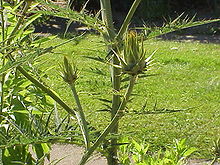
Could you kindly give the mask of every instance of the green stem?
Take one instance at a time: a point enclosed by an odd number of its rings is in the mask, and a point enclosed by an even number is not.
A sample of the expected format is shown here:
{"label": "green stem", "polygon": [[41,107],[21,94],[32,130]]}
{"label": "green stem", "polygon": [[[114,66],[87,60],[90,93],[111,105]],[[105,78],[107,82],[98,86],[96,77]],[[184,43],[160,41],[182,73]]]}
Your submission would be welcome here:
{"label": "green stem", "polygon": [[17,69],[30,81],[38,87],[43,91],[46,93],[52,98],[62,107],[70,114],[73,115],[75,115],[75,111],[72,109],[64,102],[51,90],[44,85],[36,79],[33,77],[20,66],[18,66]]}
{"label": "green stem", "polygon": [[[1,26],[2,34],[1,32],[2,36],[2,47],[5,47],[5,24],[4,15],[4,11],[3,0],[0,0],[0,6],[1,10],[0,8],[1,12],[0,10],[1,14]],[[4,107],[4,88],[5,78],[5,74],[2,74],[1,87],[1,102],[0,100],[1,105],[0,110],[0,114],[1,114]],[[6,65],[5,64],[5,53],[3,53],[2,60],[3,60],[2,62],[2,66]],[[0,124],[1,122],[1,116],[0,118]]]}
{"label": "green stem", "polygon": [[[2,74],[1,87],[1,101],[0,114],[2,113],[4,106],[4,88],[5,78],[5,74]],[[4,67],[5,63],[5,59],[3,59],[3,62],[2,64]],[[0,124],[1,122],[1,116],[0,118]]]}
{"label": "green stem", "polygon": [[103,132],[96,141],[93,145],[83,156],[81,160],[79,165],[84,165],[87,161],[88,159],[95,150],[101,143],[110,132],[115,125],[123,115],[123,112],[125,108],[130,96],[131,96],[132,91],[135,84],[136,78],[138,76],[133,76],[130,78],[130,82],[126,92],[123,99],[122,103],[121,103],[119,108],[117,112],[111,122],[105,129]]}
{"label": "green stem", "polygon": [[126,31],[129,24],[135,12],[141,1],[142,0],[135,0],[132,5],[122,25],[117,35],[116,39],[121,39]]}
{"label": "green stem", "polygon": [[83,110],[83,109],[80,102],[75,86],[75,84],[73,83],[69,85],[71,89],[76,103],[78,108],[78,111],[75,111],[76,116],[80,127],[83,134],[84,141],[85,143],[86,149],[87,151],[90,147],[90,145],[89,134],[87,124]]}
{"label": "green stem", "polygon": [[0,4],[1,16],[1,20],[2,34],[2,44],[4,48],[5,45],[5,24],[4,15],[4,11],[3,0],[0,0]]}
{"label": "green stem", "polygon": [[[112,13],[110,0],[100,0],[102,17],[102,20],[106,27],[107,35],[103,34],[103,36],[108,46],[108,52],[111,52],[113,48],[111,44],[111,42],[115,42],[114,41],[116,34],[115,34],[113,22],[112,17]],[[111,120],[113,120],[114,117],[119,107],[120,103],[120,98],[118,94],[118,93],[120,90],[120,78],[121,70],[117,68],[113,67],[110,68],[112,75],[111,74],[112,84],[114,92],[112,100]],[[117,160],[114,158],[117,157],[117,148],[112,144],[116,144],[117,143],[117,139],[113,138],[110,141],[110,146],[108,150],[107,149],[108,154],[107,158],[108,162],[109,165],[117,165]],[[111,130],[112,135],[113,134],[117,134],[118,132],[118,122],[116,122],[114,129]],[[120,63],[116,56],[114,56],[112,60],[112,64],[115,65],[119,65]]]}
{"label": "green stem", "polygon": [[114,38],[116,34],[115,34],[113,22],[112,17],[112,13],[110,0],[100,0],[101,9],[102,19],[103,23],[106,25],[106,29],[108,33],[108,36],[104,36],[105,40],[110,41],[112,41]]}
{"label": "green stem", "polygon": [[[112,104],[111,116],[111,120],[113,120],[119,108],[120,104],[120,96],[118,93],[120,92],[121,80],[121,69],[114,67],[111,68],[112,72],[112,79],[113,89]],[[108,151],[108,158],[107,156],[108,164],[111,165],[117,165],[117,150],[116,143],[117,145],[117,140],[116,138],[112,138],[110,141],[110,145]],[[118,120],[115,124],[113,129],[110,131],[112,135],[113,134],[118,134],[119,124],[119,118]],[[120,63],[117,57],[115,56],[114,55],[112,63],[115,65],[120,65]]]}

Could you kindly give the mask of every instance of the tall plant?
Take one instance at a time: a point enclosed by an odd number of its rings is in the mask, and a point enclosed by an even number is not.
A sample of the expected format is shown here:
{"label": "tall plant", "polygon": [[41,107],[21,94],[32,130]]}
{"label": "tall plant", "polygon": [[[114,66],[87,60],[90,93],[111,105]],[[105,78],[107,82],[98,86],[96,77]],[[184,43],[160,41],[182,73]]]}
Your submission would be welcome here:
{"label": "tall plant", "polygon": [[[48,101],[48,95],[58,102],[71,114],[75,115],[74,110],[70,108],[50,89],[42,81],[43,74],[34,67],[34,60],[41,55],[51,51],[64,43],[58,45],[54,47],[40,48],[40,45],[44,42],[50,40],[50,38],[37,38],[33,36],[34,28],[30,25],[37,19],[41,17],[41,14],[33,14],[28,16],[28,13],[33,9],[35,5],[32,0],[19,1],[15,0],[8,2],[1,0],[0,3],[0,16],[1,20],[0,37],[0,42],[1,46],[0,51],[0,79],[0,128],[0,149],[1,153],[0,164],[44,164],[44,159],[49,155],[49,143],[45,143],[50,140],[49,136],[54,137],[57,131],[53,132],[49,128],[49,122],[51,115],[51,113],[47,119],[45,117],[53,108],[53,102]],[[37,160],[34,158],[29,150],[29,144],[33,144],[33,150],[35,151]]]}
{"label": "tall plant", "polygon": [[[2,46],[0,50],[1,52],[2,68],[0,69],[0,73],[2,77],[1,83],[2,87],[1,96],[1,115],[6,104],[5,105],[4,89],[6,73],[12,70],[21,74],[43,92],[54,100],[65,110],[71,115],[76,116],[84,141],[86,150],[79,164],[81,165],[85,164],[94,151],[102,144],[105,143],[109,146],[106,148],[108,164],[111,165],[118,165],[117,144],[117,139],[115,136],[111,136],[107,141],[105,140],[107,135],[117,135],[118,133],[120,119],[124,116],[124,112],[130,99],[135,83],[139,74],[144,73],[148,68],[151,60],[151,56],[147,57],[143,45],[143,38],[139,39],[136,32],[128,32],[128,26],[141,0],[134,0],[133,4],[118,32],[114,27],[111,10],[111,0],[100,0],[101,8],[101,22],[98,14],[94,17],[85,13],[73,11],[70,9],[61,8],[48,1],[38,0],[41,4],[46,6],[46,10],[32,11],[32,13],[38,13],[28,17],[27,17],[26,13],[30,12],[32,0],[28,0],[19,2],[13,11],[7,15],[13,17],[9,20],[13,20],[11,28],[8,26],[4,11],[1,10],[2,23],[1,26],[1,42]],[[26,64],[45,53],[50,52],[57,47],[62,45],[75,39],[75,38],[55,46],[53,46],[46,48],[41,48],[38,41],[29,44],[31,41],[28,35],[34,32],[31,29],[31,32],[28,28],[31,23],[41,15],[39,14],[47,14],[66,18],[83,23],[99,31],[102,35],[106,43],[106,55],[107,63],[110,64],[112,87],[112,98],[110,111],[111,115],[111,121],[94,143],[91,142],[91,135],[88,128],[88,121],[86,121],[85,115],[75,85],[75,81],[77,81],[77,71],[73,65],[65,57],[62,69],[62,76],[64,80],[69,86],[73,94],[77,107],[74,109],[67,104],[51,89],[43,82],[37,76]],[[121,79],[125,74],[129,79],[127,89],[121,98]],[[164,31],[167,32],[174,30],[173,26],[169,27],[164,27]],[[20,8],[21,11],[18,18],[13,12]],[[3,0],[1,0],[1,9],[3,9]],[[180,27],[183,28],[190,25],[187,24]],[[102,59],[97,59],[100,61],[106,61]]]}

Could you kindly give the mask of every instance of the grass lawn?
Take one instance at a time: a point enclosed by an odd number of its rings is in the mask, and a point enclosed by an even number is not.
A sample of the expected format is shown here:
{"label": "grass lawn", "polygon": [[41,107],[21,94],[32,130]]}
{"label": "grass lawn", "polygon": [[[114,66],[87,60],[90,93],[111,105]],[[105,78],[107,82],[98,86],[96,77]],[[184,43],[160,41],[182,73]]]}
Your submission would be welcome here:
{"label": "grass lawn", "polygon": [[[121,121],[120,126],[121,133],[126,136],[132,136],[139,140],[144,140],[152,145],[152,149],[171,144],[174,138],[180,139],[187,138],[189,144],[198,148],[197,157],[209,158],[213,140],[220,137],[220,45],[214,44],[185,43],[156,40],[150,40],[145,42],[146,49],[149,54],[158,49],[154,57],[154,65],[149,73],[157,75],[139,79],[137,84],[134,90],[135,96],[133,100],[129,105],[129,111]],[[112,91],[109,75],[109,66],[86,58],[83,56],[96,56],[105,57],[104,44],[100,36],[93,35],[88,35],[77,43],[73,42],[69,43],[62,47],[57,49],[55,54],[48,54],[40,58],[41,63],[40,68],[46,71],[50,79],[49,83],[54,90],[67,102],[74,107],[74,102],[70,90],[58,74],[59,63],[61,63],[63,58],[62,54],[70,57],[74,60],[78,67],[80,72],[80,77],[77,82],[77,88],[87,117],[93,126],[101,130],[109,123],[109,116],[108,112],[96,111],[105,108],[97,98],[110,99]],[[173,113],[151,114],[146,114],[146,111],[152,111],[155,109],[168,109],[172,110],[180,109],[184,111]],[[65,40],[63,39],[57,39],[49,43],[57,44]],[[102,71],[103,75],[96,74],[91,71]],[[146,107],[143,112],[143,106],[146,102]]]}

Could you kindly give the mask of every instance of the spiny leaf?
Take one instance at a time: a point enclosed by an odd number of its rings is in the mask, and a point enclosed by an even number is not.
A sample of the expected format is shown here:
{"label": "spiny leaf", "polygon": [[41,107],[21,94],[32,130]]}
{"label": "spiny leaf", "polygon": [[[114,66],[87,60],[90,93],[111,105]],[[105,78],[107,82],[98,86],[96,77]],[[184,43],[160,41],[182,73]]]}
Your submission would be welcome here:
{"label": "spiny leaf", "polygon": [[134,110],[132,111],[136,114],[159,114],[170,113],[174,113],[179,112],[186,111],[192,108],[184,109],[173,109],[161,108],[163,109],[158,109],[150,111],[151,110],[143,111],[138,111]]}
{"label": "spiny leaf", "polygon": [[138,78],[146,78],[147,77],[158,76],[160,74],[142,74],[141,76],[140,74]]}
{"label": "spiny leaf", "polygon": [[65,44],[81,37],[86,33],[84,33],[81,35],[76,37],[59,44],[54,46],[51,46],[47,48],[34,48],[30,51],[26,53],[27,52],[22,52],[23,55],[25,55],[19,58],[16,58],[16,61],[8,61],[5,66],[3,66],[0,70],[0,75],[6,72],[11,69],[13,69],[23,64],[31,61],[37,57],[46,53],[50,52],[58,47],[59,47]]}
{"label": "spiny leaf", "polygon": [[35,14],[31,16],[25,21],[25,24],[21,27],[23,28],[21,28],[17,31],[15,36],[13,37],[18,37],[24,34],[25,29],[32,23],[37,19],[41,17],[41,15],[39,14]]}
{"label": "spiny leaf", "polygon": [[109,109],[101,109],[96,111],[100,112],[111,112],[111,110]]}
{"label": "spiny leaf", "polygon": [[190,19],[190,18],[186,16],[186,17],[182,19],[183,14],[177,17],[177,18],[172,21],[168,22],[168,23],[161,27],[147,27],[147,25],[144,26],[146,27],[138,27],[134,29],[144,30],[147,33],[145,34],[147,38],[152,38],[160,36],[166,34],[176,31],[185,29],[202,25],[211,23],[218,22],[220,21],[220,19],[216,19],[203,21],[193,21],[194,17]]}
{"label": "spiny leaf", "polygon": [[89,72],[93,72],[92,73],[104,76],[106,76],[106,73],[100,69],[98,68],[90,68]]}
{"label": "spiny leaf", "polygon": [[106,103],[112,103],[112,101],[107,99],[98,98],[98,100],[99,100]]}
{"label": "spiny leaf", "polygon": [[106,60],[98,56],[99,57],[86,56],[82,56],[85,58],[91,59],[99,62],[106,63]]}
{"label": "spiny leaf", "polygon": [[74,11],[69,8],[63,8],[51,2],[42,0],[36,0],[44,6],[46,10],[34,11],[32,12],[37,13],[48,15],[56,16],[58,17],[70,19],[72,21],[76,21],[84,24],[96,30],[100,30],[100,26],[103,26],[101,21],[94,17],[85,13],[84,11],[80,12]]}

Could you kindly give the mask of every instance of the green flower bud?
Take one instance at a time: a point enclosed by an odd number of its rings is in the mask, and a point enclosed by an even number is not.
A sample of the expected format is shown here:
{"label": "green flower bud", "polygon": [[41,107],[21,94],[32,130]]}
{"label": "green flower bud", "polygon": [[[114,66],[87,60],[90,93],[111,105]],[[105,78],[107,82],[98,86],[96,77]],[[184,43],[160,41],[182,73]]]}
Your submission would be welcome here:
{"label": "green flower bud", "polygon": [[69,84],[73,84],[77,79],[78,78],[77,73],[77,69],[73,64],[73,66],[71,65],[66,57],[64,57],[64,62],[62,63],[64,63],[62,67],[61,67],[62,69],[61,76],[65,82]]}
{"label": "green flower bud", "polygon": [[126,36],[124,40],[124,46],[122,54],[122,57],[120,57],[122,67],[122,71],[126,74],[135,75],[139,74],[145,71],[147,66],[148,66],[150,58],[147,58],[146,60],[146,52],[144,49],[143,43],[143,39],[142,37],[140,42],[138,39],[138,36],[136,32],[132,31],[126,35]]}

